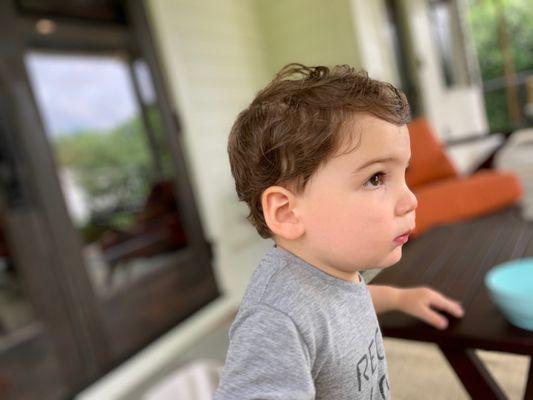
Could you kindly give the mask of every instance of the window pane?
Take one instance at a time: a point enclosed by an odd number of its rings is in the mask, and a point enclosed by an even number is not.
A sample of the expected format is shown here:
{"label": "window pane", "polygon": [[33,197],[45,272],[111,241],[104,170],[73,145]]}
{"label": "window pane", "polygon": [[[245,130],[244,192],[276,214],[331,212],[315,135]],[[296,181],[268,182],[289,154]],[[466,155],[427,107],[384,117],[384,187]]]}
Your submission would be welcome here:
{"label": "window pane", "polygon": [[460,69],[463,62],[461,58],[462,52],[462,47],[459,41],[457,26],[458,22],[454,17],[453,4],[449,1],[435,1],[430,3],[431,11],[431,20],[434,39],[439,56],[445,82],[447,86],[455,85],[460,83]]}
{"label": "window pane", "polygon": [[155,97],[151,92],[152,104],[143,108],[136,96],[150,100],[149,83],[139,81],[139,91],[135,90],[131,73],[137,68],[130,68],[125,54],[97,55],[58,54],[30,52],[25,59],[50,144],[53,149],[63,192],[73,223],[78,229],[85,244],[84,254],[89,273],[99,294],[109,293],[169,264],[176,252],[187,243],[174,191],[173,176],[168,148],[158,133]]}

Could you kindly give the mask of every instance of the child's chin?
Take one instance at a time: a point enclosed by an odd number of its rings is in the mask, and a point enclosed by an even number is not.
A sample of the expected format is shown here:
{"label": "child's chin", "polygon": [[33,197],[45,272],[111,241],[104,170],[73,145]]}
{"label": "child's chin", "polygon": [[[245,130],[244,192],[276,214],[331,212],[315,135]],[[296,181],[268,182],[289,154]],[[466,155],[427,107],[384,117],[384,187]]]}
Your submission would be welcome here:
{"label": "child's chin", "polygon": [[388,268],[396,264],[401,260],[402,256],[402,247],[398,246],[391,252],[390,256],[386,261],[385,266],[384,264],[383,268]]}
{"label": "child's chin", "polygon": [[373,267],[367,269],[386,269],[393,266],[398,263],[401,259],[402,255],[402,250],[401,246],[398,246],[389,253],[387,257],[383,258],[382,258],[381,262],[378,263]]}

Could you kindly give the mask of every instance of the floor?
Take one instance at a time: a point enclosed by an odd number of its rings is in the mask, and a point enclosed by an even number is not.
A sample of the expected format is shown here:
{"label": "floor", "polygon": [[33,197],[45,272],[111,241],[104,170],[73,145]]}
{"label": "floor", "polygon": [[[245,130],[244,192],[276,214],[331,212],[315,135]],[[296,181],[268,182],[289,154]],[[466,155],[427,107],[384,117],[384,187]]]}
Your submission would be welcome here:
{"label": "floor", "polygon": [[[413,400],[430,398],[436,400],[466,400],[470,398],[438,349],[435,345],[410,342],[402,340],[385,338],[385,346],[389,370],[389,377],[391,385],[391,392],[395,400]],[[522,400],[529,363],[528,357],[502,353],[477,351],[478,355],[499,385],[510,400]]]}

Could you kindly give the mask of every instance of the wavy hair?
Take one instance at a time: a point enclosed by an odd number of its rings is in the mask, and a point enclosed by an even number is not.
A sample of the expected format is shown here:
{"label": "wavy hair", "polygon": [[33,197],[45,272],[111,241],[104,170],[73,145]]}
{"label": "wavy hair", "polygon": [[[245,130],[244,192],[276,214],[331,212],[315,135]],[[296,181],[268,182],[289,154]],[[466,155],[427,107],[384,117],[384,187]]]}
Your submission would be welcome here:
{"label": "wavy hair", "polygon": [[271,237],[272,233],[265,222],[261,202],[262,193],[270,186],[280,185],[288,187],[300,194],[314,172],[340,149],[355,138],[347,134],[344,125],[359,112],[366,112],[386,121],[400,126],[410,121],[410,110],[405,95],[391,84],[372,79],[362,70],[358,71],[348,65],[340,65],[330,68],[323,66],[310,67],[295,63],[286,65],[264,89],[260,91],[250,105],[238,115],[229,135],[228,152],[231,169],[239,199],[247,203],[250,211],[247,217],[263,238]]}

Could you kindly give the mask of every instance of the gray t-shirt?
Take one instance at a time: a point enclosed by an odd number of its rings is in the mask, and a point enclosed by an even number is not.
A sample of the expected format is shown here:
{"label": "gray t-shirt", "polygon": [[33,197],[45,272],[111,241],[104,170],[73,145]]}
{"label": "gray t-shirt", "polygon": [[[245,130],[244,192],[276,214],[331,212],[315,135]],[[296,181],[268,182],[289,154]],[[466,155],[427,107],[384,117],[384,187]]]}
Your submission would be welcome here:
{"label": "gray t-shirt", "polygon": [[215,400],[260,400],[357,399],[389,399],[389,392],[385,355],[382,338],[375,312],[369,292],[363,280],[359,284],[338,279],[319,270],[288,251],[274,246],[263,258],[253,275],[229,333],[230,343],[219,386],[214,396]]}

